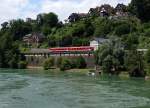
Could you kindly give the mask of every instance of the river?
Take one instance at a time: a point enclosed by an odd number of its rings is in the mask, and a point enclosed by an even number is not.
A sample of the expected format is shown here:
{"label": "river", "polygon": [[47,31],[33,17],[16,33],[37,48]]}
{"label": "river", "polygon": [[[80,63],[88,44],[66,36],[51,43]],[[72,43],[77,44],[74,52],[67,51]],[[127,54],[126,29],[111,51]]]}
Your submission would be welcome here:
{"label": "river", "polygon": [[90,77],[83,74],[71,73],[59,73],[61,72],[56,73],[48,71],[36,70],[17,70],[1,69],[0,72],[0,108],[150,108],[150,81],[146,81],[143,79],[127,79],[115,77],[110,77],[106,76],[100,77]]}

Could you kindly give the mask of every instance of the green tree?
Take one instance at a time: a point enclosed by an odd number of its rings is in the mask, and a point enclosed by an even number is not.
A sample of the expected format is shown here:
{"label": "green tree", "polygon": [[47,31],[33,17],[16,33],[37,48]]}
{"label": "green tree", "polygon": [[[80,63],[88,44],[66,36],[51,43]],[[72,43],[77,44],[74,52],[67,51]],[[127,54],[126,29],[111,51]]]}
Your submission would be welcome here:
{"label": "green tree", "polygon": [[95,55],[96,63],[97,64],[101,66],[102,66],[103,70],[104,73],[117,74],[119,74],[120,69],[122,69],[124,64],[124,53],[125,53],[123,49],[122,44],[117,40],[118,41],[114,40],[116,41],[112,41],[109,43],[100,47],[98,51],[97,51]]}
{"label": "green tree", "polygon": [[150,13],[149,15],[150,7],[150,1],[148,0],[132,0],[129,6],[131,12],[134,14],[143,21],[150,21]]}
{"label": "green tree", "polygon": [[72,13],[68,18],[69,22],[75,22],[79,20],[80,18],[79,14],[75,13]]}
{"label": "green tree", "polygon": [[36,22],[37,22],[34,26],[34,30],[37,31],[39,30],[43,32],[46,36],[50,34],[51,34],[53,28],[59,26],[60,26],[60,24],[58,18],[58,17],[55,13],[51,12],[50,13],[46,13],[37,15],[37,17]]}
{"label": "green tree", "polygon": [[94,35],[95,36],[97,37],[102,36],[104,37],[111,32],[111,23],[108,19],[102,18],[97,18],[94,23],[95,28]]}
{"label": "green tree", "polygon": [[125,60],[125,64],[127,69],[128,69],[130,77],[145,77],[146,74],[145,69],[145,65],[143,56],[138,52],[135,50],[129,50],[126,55]]}
{"label": "green tree", "polygon": [[6,33],[0,38],[1,43],[0,46],[1,51],[0,56],[1,68],[18,68],[18,63],[21,58],[18,56],[20,56],[20,52],[18,48],[18,44],[14,43],[12,37],[11,38],[10,34]]}
{"label": "green tree", "polygon": [[102,66],[103,72],[106,73],[110,74],[114,74],[112,69],[113,67],[113,57],[110,55],[108,55],[104,60]]}
{"label": "green tree", "polygon": [[9,24],[10,26],[9,27],[9,31],[7,33],[9,32],[13,38],[13,40],[22,40],[23,36],[26,36],[24,35],[28,34],[32,32],[32,28],[31,24],[23,21],[24,20],[19,19],[17,20],[11,20]]}
{"label": "green tree", "polygon": [[124,42],[125,48],[129,50],[131,50],[136,49],[139,43],[139,39],[138,35],[140,34],[133,33],[131,34],[129,34],[125,37],[127,38],[123,40]]}
{"label": "green tree", "polygon": [[130,27],[130,25],[128,24],[124,24],[126,23],[122,24],[117,27],[116,26],[115,33],[116,35],[120,36],[125,34],[129,34],[131,30]]}
{"label": "green tree", "polygon": [[43,16],[43,24],[49,26],[47,27],[52,27],[50,28],[57,26],[58,22],[58,17],[55,13],[49,12],[51,13],[45,14]]}

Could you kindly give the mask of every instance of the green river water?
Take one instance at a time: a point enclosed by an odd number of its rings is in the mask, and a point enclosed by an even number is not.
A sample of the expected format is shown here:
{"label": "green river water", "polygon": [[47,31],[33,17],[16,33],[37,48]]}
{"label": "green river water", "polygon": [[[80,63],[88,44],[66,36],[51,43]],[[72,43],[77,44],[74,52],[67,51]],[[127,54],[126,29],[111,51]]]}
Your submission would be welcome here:
{"label": "green river water", "polygon": [[47,71],[37,70],[15,70],[1,69],[0,72],[0,108],[150,108],[150,81],[146,81],[143,79],[126,79],[115,77],[109,77],[105,76],[101,77],[90,77],[86,75],[82,74],[68,73],[59,73],[61,72],[56,73]]}

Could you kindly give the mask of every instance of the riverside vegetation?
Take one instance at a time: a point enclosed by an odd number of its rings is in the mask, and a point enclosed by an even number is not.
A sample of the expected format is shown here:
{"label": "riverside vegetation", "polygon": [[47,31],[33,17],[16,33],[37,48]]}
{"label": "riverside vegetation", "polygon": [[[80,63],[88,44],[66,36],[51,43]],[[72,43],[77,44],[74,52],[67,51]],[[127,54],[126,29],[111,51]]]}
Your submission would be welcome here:
{"label": "riverside vegetation", "polygon": [[[89,45],[89,41],[94,37],[108,38],[110,42],[101,46],[98,51],[95,52],[95,60],[97,65],[101,66],[103,71],[106,73],[115,74],[117,75],[123,71],[128,71],[130,76],[138,77],[142,77],[150,73],[150,40],[150,13],[149,15],[150,7],[150,0],[132,0],[130,4],[126,6],[122,4],[118,4],[115,8],[111,6],[106,4],[99,7],[101,10],[104,6],[109,14],[105,17],[99,16],[99,9],[95,8],[91,8],[86,16],[84,17],[79,14],[75,13],[71,14],[68,19],[68,23],[63,23],[58,20],[58,16],[54,13],[50,12],[51,13],[45,13],[37,15],[37,19],[29,21],[25,21],[21,19],[13,20],[1,24],[0,35],[0,68],[25,68],[27,64],[25,61],[25,57],[21,53],[23,50],[29,48],[22,41],[23,37],[27,34],[37,32],[43,33],[47,37],[43,43],[39,44],[38,48],[44,48],[60,46],[74,46]],[[72,67],[67,64],[72,65],[69,60],[63,59],[60,64],[61,70],[69,69]],[[124,13],[129,14],[124,16],[116,18],[115,15],[117,9]],[[49,59],[44,64],[45,69],[48,69],[54,63],[47,63],[53,60]],[[142,54],[137,52],[137,49],[149,49],[146,53]]]}
{"label": "riverside vegetation", "polygon": [[56,62],[55,64],[54,59],[55,58],[51,58],[53,57],[47,59],[46,61],[45,59],[43,66],[45,70],[52,69],[54,67],[60,68],[61,71],[64,71],[70,69],[74,69],[79,68],[77,69],[82,69],[86,68],[87,65],[85,60],[81,55],[80,57],[69,59],[70,58],[59,57]]}

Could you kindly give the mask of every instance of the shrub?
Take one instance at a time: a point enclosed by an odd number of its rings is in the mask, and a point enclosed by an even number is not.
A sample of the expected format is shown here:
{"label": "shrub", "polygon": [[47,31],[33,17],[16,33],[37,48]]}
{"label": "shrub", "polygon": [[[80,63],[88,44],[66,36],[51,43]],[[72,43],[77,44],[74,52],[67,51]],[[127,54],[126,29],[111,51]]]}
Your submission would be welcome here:
{"label": "shrub", "polygon": [[70,60],[71,64],[71,68],[77,68],[77,59],[72,59]]}
{"label": "shrub", "polygon": [[27,67],[27,62],[25,61],[20,61],[18,64],[18,68],[21,69],[26,69]]}
{"label": "shrub", "polygon": [[57,67],[60,67],[63,59],[62,57],[59,57],[56,62]]}
{"label": "shrub", "polygon": [[62,58],[61,66],[60,67],[61,72],[62,71],[66,70],[71,69],[71,63],[69,59],[64,58],[63,60]]}
{"label": "shrub", "polygon": [[45,70],[47,70],[51,68],[53,65],[54,67],[54,58],[49,58],[45,60],[43,66]]}
{"label": "shrub", "polygon": [[109,73],[113,74],[112,70],[113,60],[112,61],[113,57],[110,55],[108,55],[104,60],[103,65],[102,63],[102,68],[104,73]]}
{"label": "shrub", "polygon": [[131,69],[129,73],[130,77],[145,77],[146,73],[143,69],[141,70],[138,66],[134,66],[136,67],[133,67],[133,69]]}
{"label": "shrub", "polygon": [[76,67],[80,69],[82,68],[86,68],[87,65],[85,59],[81,56],[77,58],[76,61]]}
{"label": "shrub", "polygon": [[63,71],[65,70],[77,68],[81,69],[82,68],[86,68],[87,65],[85,60],[81,55],[81,57],[69,59],[67,58],[61,58],[61,57],[57,59],[57,67],[61,68],[59,69]]}

